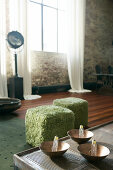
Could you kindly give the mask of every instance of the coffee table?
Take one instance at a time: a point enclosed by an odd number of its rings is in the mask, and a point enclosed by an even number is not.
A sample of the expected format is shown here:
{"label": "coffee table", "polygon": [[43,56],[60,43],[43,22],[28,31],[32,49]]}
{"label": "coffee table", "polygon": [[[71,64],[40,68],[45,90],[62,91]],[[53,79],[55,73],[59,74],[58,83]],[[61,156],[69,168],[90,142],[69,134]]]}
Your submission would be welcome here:
{"label": "coffee table", "polygon": [[61,140],[65,141],[70,144],[70,149],[61,157],[55,158],[51,158],[46,155],[40,150],[39,151],[39,147],[33,148],[16,154],[15,153],[13,159],[14,157],[15,170],[19,169],[26,170],[64,170],[62,169],[69,170],[96,170],[100,169],[105,170],[113,170],[113,122],[104,125],[95,127],[89,129],[94,133],[94,137],[97,141],[97,143],[101,144],[109,148],[110,150],[110,154],[103,160],[99,162],[89,163],[86,159],[82,157],[77,149],[78,145],[78,144],[67,137],[62,138]]}

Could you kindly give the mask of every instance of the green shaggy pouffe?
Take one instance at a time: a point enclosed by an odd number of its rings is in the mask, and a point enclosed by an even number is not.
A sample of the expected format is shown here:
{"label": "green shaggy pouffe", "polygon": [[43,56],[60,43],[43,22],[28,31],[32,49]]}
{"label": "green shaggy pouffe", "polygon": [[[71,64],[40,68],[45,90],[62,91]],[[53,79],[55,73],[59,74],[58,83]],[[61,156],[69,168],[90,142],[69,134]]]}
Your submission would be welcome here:
{"label": "green shaggy pouffe", "polygon": [[75,123],[74,128],[79,128],[80,124],[81,125],[87,126],[88,124],[88,102],[85,100],[78,98],[71,97],[67,98],[57,99],[53,101],[53,104],[57,106],[61,106],[69,109],[73,111],[74,113],[75,119]]}
{"label": "green shaggy pouffe", "polygon": [[74,128],[74,114],[71,110],[58,106],[50,105],[46,105],[44,106],[39,106],[35,108],[28,109],[25,117],[26,135],[26,142],[32,145],[32,146],[36,146],[40,145],[43,141],[46,141],[53,140],[55,135],[56,135],[59,137],[63,137],[67,135],[67,131]]}

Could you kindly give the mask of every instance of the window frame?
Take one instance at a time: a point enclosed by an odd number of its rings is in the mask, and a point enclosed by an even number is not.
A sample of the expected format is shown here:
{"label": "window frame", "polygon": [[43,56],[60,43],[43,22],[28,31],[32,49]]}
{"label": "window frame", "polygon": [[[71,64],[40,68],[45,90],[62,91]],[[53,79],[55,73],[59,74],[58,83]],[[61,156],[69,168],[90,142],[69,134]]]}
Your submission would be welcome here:
{"label": "window frame", "polygon": [[59,43],[58,45],[59,39],[59,30],[58,32],[59,26],[59,19],[58,18],[59,14],[58,16],[59,11],[65,11],[63,10],[58,8],[58,0],[57,1],[57,7],[55,7],[44,4],[43,3],[43,0],[41,0],[42,2],[40,3],[41,2],[37,2],[33,0],[28,0],[32,3],[36,3],[35,4],[41,5],[41,50],[42,52],[46,52],[44,49],[44,7],[52,8],[52,9],[56,10],[57,14],[57,22],[56,20],[57,24],[57,29],[56,27],[57,31],[57,41],[56,39],[57,43],[56,41],[57,46],[56,51],[46,51],[49,52],[62,53],[66,53],[64,51],[60,52],[59,51]]}

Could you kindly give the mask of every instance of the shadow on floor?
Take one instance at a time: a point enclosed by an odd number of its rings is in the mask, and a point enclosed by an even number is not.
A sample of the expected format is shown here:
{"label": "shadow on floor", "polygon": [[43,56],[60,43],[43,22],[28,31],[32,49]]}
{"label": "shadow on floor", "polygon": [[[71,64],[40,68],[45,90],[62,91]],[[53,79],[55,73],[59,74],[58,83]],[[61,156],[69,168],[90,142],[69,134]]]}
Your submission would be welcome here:
{"label": "shadow on floor", "polygon": [[13,112],[9,113],[0,113],[0,121],[4,121],[9,120],[15,118],[19,117],[18,116],[18,114]]}

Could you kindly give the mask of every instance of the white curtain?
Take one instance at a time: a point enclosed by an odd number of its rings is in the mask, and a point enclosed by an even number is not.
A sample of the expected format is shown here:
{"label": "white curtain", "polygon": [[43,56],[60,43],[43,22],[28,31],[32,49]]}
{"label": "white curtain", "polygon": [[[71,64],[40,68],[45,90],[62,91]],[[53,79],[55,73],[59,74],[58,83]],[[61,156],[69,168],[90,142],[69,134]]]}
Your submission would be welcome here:
{"label": "white curtain", "polygon": [[6,2],[5,0],[0,0],[0,97],[7,97],[8,93],[7,95],[7,78],[6,73],[7,75],[6,70],[6,41],[4,36],[6,32],[6,4],[5,6]]}
{"label": "white curtain", "polygon": [[69,91],[72,92],[87,92],[88,90],[83,89],[83,79],[84,61],[84,50],[85,32],[85,14],[86,0],[67,0],[67,36],[68,34],[67,41],[67,52],[68,70],[69,76],[71,88]]}
{"label": "white curtain", "polygon": [[17,31],[21,33],[23,35],[24,39],[24,46],[22,52],[21,51],[18,55],[18,74],[23,77],[24,91],[24,96],[32,94],[31,93],[31,78],[30,61],[30,54],[29,47],[28,26],[28,0],[10,0],[9,3],[9,15],[10,31]]}
{"label": "white curtain", "polygon": [[[23,35],[24,39],[24,47],[22,51],[18,55],[18,70],[19,76],[21,76],[23,77],[24,91],[24,96],[26,95],[30,95],[31,93],[31,79],[30,60],[29,46],[28,31],[28,17],[27,19],[28,13],[28,0],[0,0],[0,97],[7,97],[7,81],[6,62],[6,57],[8,52],[6,46],[6,39],[8,32],[13,31],[17,31],[21,33]],[[14,57],[14,55],[11,56]]]}

